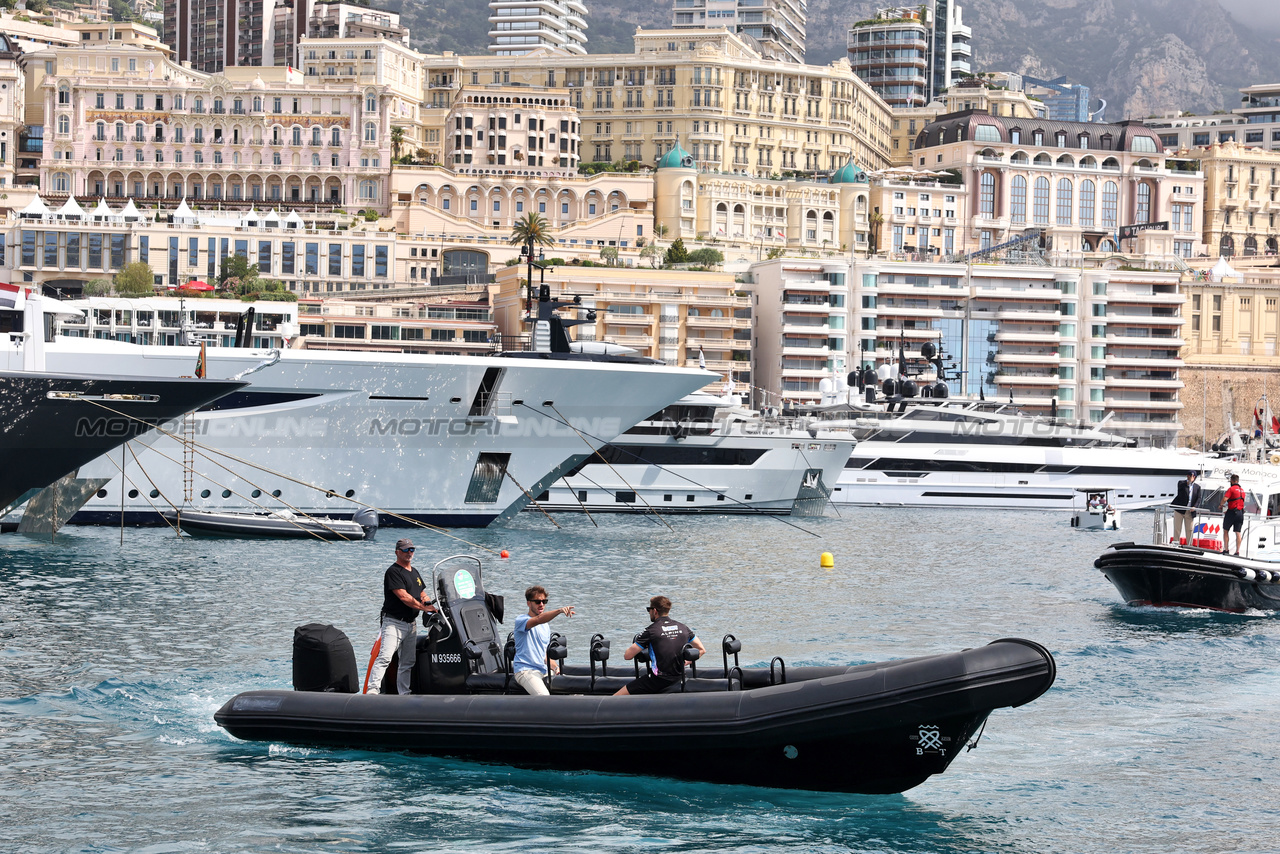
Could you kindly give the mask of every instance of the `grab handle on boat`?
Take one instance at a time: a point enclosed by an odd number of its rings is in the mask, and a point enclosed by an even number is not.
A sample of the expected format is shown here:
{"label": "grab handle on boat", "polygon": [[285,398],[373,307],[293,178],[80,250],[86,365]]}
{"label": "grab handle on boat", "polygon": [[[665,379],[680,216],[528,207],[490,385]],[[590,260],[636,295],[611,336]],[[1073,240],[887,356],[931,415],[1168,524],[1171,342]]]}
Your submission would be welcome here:
{"label": "grab handle on boat", "polygon": [[607,661],[610,655],[610,643],[602,634],[596,633],[590,640],[589,654],[591,673],[591,687],[593,691],[596,678],[596,663],[601,662],[601,675],[607,678]]}
{"label": "grab handle on boat", "polygon": [[547,673],[548,685],[552,676],[551,661],[563,661],[567,656],[567,639],[562,635],[558,633],[553,633],[549,642],[546,655]]}
{"label": "grab handle on boat", "polygon": [[513,632],[509,634],[503,649],[503,663],[505,678],[504,677],[503,694],[509,693],[509,688],[511,680],[513,676],[513,664],[516,653],[516,646]]}
{"label": "grab handle on boat", "polygon": [[697,678],[696,667],[696,663],[703,653],[691,643],[686,643],[682,651],[682,658],[690,666],[681,670],[681,679],[682,693],[684,690],[685,681],[687,671],[691,669],[695,679]]}
{"label": "grab handle on boat", "polygon": [[[738,690],[742,690],[743,672],[742,668],[736,664],[726,672],[726,677],[729,691]],[[736,675],[736,689],[735,686],[735,673]]]}
{"label": "grab handle on boat", "polygon": [[[780,656],[775,656],[770,663],[770,685],[781,684],[786,684],[786,667],[784,659]],[[779,683],[775,677],[775,663],[780,669],[781,683]]]}
{"label": "grab handle on boat", "polygon": [[732,653],[735,667],[739,667],[739,653],[742,647],[741,641],[736,638],[733,634],[726,634],[722,640],[722,649],[724,673],[726,679],[728,678],[730,670],[728,662],[728,656]]}
{"label": "grab handle on boat", "polygon": [[[648,652],[644,647],[632,658],[633,662],[636,678],[640,678],[640,663],[649,663],[650,657]],[[633,638],[633,644],[638,642],[640,635],[638,632]]]}

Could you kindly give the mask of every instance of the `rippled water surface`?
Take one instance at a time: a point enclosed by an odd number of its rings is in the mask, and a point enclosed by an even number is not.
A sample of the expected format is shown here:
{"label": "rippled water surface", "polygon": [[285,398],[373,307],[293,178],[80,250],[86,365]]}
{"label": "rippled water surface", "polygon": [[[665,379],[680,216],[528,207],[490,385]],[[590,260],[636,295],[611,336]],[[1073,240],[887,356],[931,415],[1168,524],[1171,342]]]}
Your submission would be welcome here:
{"label": "rippled water surface", "polygon": [[[554,625],[570,635],[570,661],[584,661],[589,634],[600,630],[619,644],[644,625],[647,597],[663,592],[715,653],[719,636],[731,631],[744,641],[744,664],[783,655],[789,663],[854,663],[956,650],[1012,635],[1042,641],[1058,658],[1059,680],[1048,694],[1026,707],[993,712],[978,749],[960,755],[945,774],[897,797],[813,794],[603,774],[531,771],[426,757],[238,742],[216,727],[211,715],[231,695],[250,688],[290,687],[292,630],[306,621],[332,622],[353,638],[361,664],[377,631],[381,576],[399,531],[359,544],[178,540],[158,530],[69,528],[52,543],[4,535],[0,549],[0,850],[98,852],[384,851],[803,852],[1273,852],[1280,848],[1280,768],[1275,749],[1280,712],[1280,617],[1125,608],[1091,561],[1116,535],[1073,530],[1056,514],[846,509],[796,528],[768,519],[678,517],[667,526],[647,518],[556,517],[563,529],[529,513],[504,529],[454,532],[466,540],[512,552],[510,560],[485,559],[486,585],[516,607],[525,586],[542,582],[555,605],[573,603],[580,616]],[[415,534],[420,570],[468,545],[424,532]],[[1143,539],[1150,517],[1133,513],[1123,538]],[[822,551],[835,554],[835,570],[818,569]]]}

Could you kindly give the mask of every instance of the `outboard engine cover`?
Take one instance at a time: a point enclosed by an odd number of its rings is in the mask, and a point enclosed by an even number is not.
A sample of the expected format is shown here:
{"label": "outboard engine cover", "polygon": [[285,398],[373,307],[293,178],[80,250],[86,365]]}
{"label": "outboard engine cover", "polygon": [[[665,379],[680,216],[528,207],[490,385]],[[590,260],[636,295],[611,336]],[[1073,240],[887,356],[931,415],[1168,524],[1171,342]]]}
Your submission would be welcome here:
{"label": "outboard engine cover", "polygon": [[364,532],[365,539],[373,539],[377,532],[379,525],[378,512],[372,508],[365,507],[355,512],[352,517],[352,520],[361,526]]}
{"label": "outboard engine cover", "polygon": [[293,683],[295,691],[359,693],[359,676],[353,648],[345,633],[328,624],[313,623],[295,628],[293,647]]}

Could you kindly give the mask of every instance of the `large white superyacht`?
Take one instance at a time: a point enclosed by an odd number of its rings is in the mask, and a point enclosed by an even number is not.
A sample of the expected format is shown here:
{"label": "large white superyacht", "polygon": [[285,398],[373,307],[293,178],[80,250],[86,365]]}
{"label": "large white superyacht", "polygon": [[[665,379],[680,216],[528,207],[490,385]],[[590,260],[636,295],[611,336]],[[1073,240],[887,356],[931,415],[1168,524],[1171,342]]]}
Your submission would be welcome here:
{"label": "large white superyacht", "polygon": [[[519,358],[210,347],[202,371],[211,378],[243,377],[252,385],[197,412],[147,447],[128,446],[81,468],[79,476],[112,478],[73,520],[77,522],[160,524],[160,511],[178,507],[225,511],[288,510],[332,517],[348,516],[366,505],[381,510],[383,525],[407,519],[450,526],[482,526],[510,516],[595,450],[653,412],[706,384],[714,376],[701,370],[674,368],[637,359],[581,359],[561,353]],[[137,344],[59,336],[42,347],[48,370],[113,375],[176,377],[195,373],[200,347]],[[22,367],[23,343],[10,336],[0,351],[0,370]]]}
{"label": "large white superyacht", "polygon": [[832,503],[855,505],[1072,510],[1081,489],[1108,490],[1117,509],[1134,510],[1167,503],[1187,471],[1211,465],[1212,456],[1188,450],[1141,448],[1131,439],[1105,432],[1102,425],[1025,415],[1012,406],[993,401],[949,398],[941,356],[931,349],[923,356],[934,368],[913,378],[899,377],[895,366],[882,366],[878,375],[850,376],[855,385],[829,390],[823,404],[807,413],[826,431],[846,431],[858,441],[831,495]]}
{"label": "large white superyacht", "polygon": [[771,418],[744,408],[733,398],[699,394],[687,397],[639,423],[563,476],[538,501],[547,509],[625,512],[823,515],[832,489],[855,442],[845,433],[834,438],[807,429],[792,419]]}

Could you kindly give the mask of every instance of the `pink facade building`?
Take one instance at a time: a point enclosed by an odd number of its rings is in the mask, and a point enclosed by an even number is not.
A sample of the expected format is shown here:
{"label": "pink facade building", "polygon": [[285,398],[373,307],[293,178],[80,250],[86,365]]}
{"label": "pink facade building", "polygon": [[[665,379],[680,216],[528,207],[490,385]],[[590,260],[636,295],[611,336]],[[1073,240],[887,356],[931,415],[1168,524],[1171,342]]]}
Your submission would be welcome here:
{"label": "pink facade building", "polygon": [[236,209],[259,207],[312,211],[336,208],[387,211],[391,154],[389,96],[385,86],[307,80],[295,69],[267,67],[229,68],[216,75],[198,72],[169,61],[156,52],[125,47],[50,49],[56,57],[55,72],[43,78],[46,128],[39,182],[45,197],[132,199],[170,208],[181,200]]}

